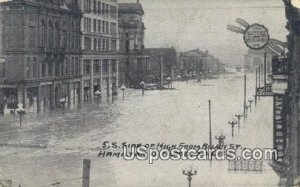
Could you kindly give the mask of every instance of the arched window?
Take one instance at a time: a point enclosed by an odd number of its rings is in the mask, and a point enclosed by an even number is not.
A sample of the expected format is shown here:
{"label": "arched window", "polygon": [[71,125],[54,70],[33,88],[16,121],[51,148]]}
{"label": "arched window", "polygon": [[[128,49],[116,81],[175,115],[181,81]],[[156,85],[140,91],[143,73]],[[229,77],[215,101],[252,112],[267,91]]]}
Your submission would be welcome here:
{"label": "arched window", "polygon": [[44,20],[42,20],[41,23],[39,32],[40,34],[40,47],[45,47],[46,39],[46,25]]}
{"label": "arched window", "polygon": [[56,47],[57,47],[61,46],[59,45],[60,43],[60,31],[59,24],[60,23],[56,22],[55,23],[54,38]]}
{"label": "arched window", "polygon": [[48,47],[52,48],[53,46],[53,25],[51,21],[49,21],[48,24],[48,34],[47,32],[48,36]]}

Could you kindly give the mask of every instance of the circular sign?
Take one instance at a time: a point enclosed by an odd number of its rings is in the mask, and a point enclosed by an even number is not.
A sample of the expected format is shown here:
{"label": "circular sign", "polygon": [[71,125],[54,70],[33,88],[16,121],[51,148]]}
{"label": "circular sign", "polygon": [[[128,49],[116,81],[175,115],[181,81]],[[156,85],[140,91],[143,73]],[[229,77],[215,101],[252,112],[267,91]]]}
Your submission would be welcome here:
{"label": "circular sign", "polygon": [[269,38],[269,34],[267,29],[265,26],[258,24],[253,24],[247,28],[244,34],[244,41],[246,45],[250,48],[255,50],[259,50],[263,48],[268,44]]}

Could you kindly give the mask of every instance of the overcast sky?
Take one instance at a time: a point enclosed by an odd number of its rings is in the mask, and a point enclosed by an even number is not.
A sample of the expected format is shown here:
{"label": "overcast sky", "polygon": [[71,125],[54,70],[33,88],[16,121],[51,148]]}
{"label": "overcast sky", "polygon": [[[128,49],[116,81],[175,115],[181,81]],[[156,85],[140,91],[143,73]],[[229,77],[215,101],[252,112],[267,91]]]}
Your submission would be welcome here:
{"label": "overcast sky", "polygon": [[[140,0],[145,12],[144,21],[146,27],[145,40],[145,47],[159,47],[174,46],[180,50],[188,50],[198,48],[202,50],[207,50],[226,63],[243,63],[243,55],[247,52],[247,48],[243,42],[242,35],[225,30],[228,23],[236,25],[235,18],[243,18],[251,24],[256,22],[264,25],[269,29],[270,37],[286,41],[287,30],[285,29],[286,21],[284,5],[282,0]],[[137,0],[119,0],[119,2],[134,2]]]}
{"label": "overcast sky", "polygon": [[[286,22],[284,6],[282,0],[140,0],[145,12],[144,21],[146,27],[145,38],[145,47],[167,47],[173,46],[181,51],[199,48],[204,51],[207,50],[212,54],[219,58],[226,63],[243,63],[243,56],[246,52],[247,48],[243,42],[242,35],[230,32],[226,30],[226,25],[229,23],[236,25],[235,18],[243,18],[251,24],[256,22],[264,25],[269,29],[270,37],[286,41],[287,30],[285,28]],[[120,3],[125,2],[136,2],[136,0],[119,0]]]}

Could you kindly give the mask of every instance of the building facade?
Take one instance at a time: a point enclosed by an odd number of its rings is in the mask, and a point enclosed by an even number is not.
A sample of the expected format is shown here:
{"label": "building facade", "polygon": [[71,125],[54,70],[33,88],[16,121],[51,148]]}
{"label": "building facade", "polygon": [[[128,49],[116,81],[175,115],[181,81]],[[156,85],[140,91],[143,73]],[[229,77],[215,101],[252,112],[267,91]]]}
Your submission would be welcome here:
{"label": "building facade", "polygon": [[219,59],[216,58],[212,55],[208,53],[208,51],[204,52],[198,49],[180,53],[179,58],[179,64],[180,73],[182,78],[195,77],[199,80],[202,78],[209,78],[212,74],[221,73],[225,71],[225,65],[221,63]]}
{"label": "building facade", "polygon": [[162,75],[165,78],[169,77],[173,78],[173,79],[177,77],[178,74],[174,74],[178,71],[176,71],[177,63],[177,54],[175,48],[171,47],[172,48],[149,48],[145,49],[146,53],[149,55],[149,59],[146,64],[145,71],[146,72],[145,76],[145,80],[149,81],[154,79],[156,83],[157,82],[161,79]]}
{"label": "building facade", "polygon": [[144,11],[139,1],[135,3],[120,3],[118,13],[119,11],[119,24],[120,46],[120,55],[122,55],[120,62],[120,78],[121,84],[124,84],[129,87],[134,87],[140,84],[141,81],[143,81],[145,70],[143,67],[145,67],[149,57],[146,53],[144,49],[144,41],[145,27],[142,18],[144,14]]}
{"label": "building facade", "polygon": [[0,106],[2,113],[8,113],[15,109],[18,103],[22,103],[27,112],[39,112],[53,108],[61,107],[61,99],[64,99],[66,105],[70,108],[76,107],[80,101],[81,68],[80,65],[80,22],[81,16],[77,1],[55,0],[50,1],[30,0],[16,0],[8,2],[2,2],[0,6],[0,36],[0,54],[1,62],[0,67],[1,75],[0,79],[1,83],[0,93],[1,97]]}
{"label": "building facade", "polygon": [[81,89],[83,101],[93,101],[96,92],[96,97],[107,97],[116,94],[119,86],[119,58],[118,54],[119,48],[118,19],[118,4],[117,0],[81,0],[80,8],[83,15],[81,22],[81,28],[82,32],[81,39],[82,56],[81,60],[82,68],[82,85]]}

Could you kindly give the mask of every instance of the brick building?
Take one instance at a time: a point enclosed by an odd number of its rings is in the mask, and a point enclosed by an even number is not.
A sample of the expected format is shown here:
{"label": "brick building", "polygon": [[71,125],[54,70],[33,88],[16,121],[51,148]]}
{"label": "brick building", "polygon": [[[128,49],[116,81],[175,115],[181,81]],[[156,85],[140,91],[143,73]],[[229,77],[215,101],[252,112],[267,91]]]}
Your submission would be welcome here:
{"label": "brick building", "polygon": [[64,0],[40,1],[42,0],[15,0],[8,2],[2,2],[0,5],[0,36],[0,73],[1,71],[0,104],[1,112],[7,113],[16,108],[18,103],[22,103],[28,112],[38,112],[61,106],[61,98],[65,99],[66,105],[70,108],[76,107],[80,101],[80,87],[81,79],[80,56],[80,21],[81,15],[79,9],[77,0],[70,1]]}
{"label": "brick building", "polygon": [[117,0],[81,0],[80,8],[83,15],[81,22],[81,26],[82,34],[81,38],[82,58],[82,85],[81,89],[83,102],[93,100],[96,92],[101,92],[101,97],[110,96],[112,92],[116,95],[118,86],[119,59],[118,55],[119,45],[118,22],[118,5]]}
{"label": "brick building", "polygon": [[144,49],[144,35],[145,27],[142,18],[144,14],[144,11],[139,1],[135,3],[120,3],[118,13],[119,11],[119,24],[120,46],[120,53],[122,57],[120,61],[120,78],[121,84],[124,84],[129,87],[138,85],[143,80],[145,72],[145,67],[149,57],[146,53]]}

